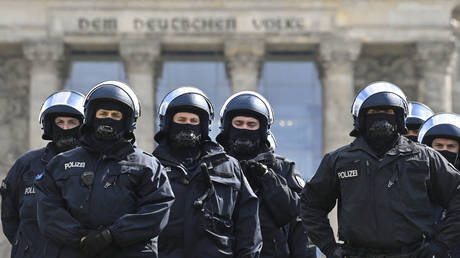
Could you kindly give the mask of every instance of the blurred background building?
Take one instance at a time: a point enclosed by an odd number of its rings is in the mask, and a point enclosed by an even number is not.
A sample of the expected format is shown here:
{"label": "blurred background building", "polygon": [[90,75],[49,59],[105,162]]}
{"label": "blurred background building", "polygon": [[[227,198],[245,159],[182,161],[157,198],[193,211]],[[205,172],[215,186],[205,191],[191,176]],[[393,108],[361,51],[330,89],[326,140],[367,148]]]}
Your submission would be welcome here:
{"label": "blurred background building", "polygon": [[[156,111],[165,94],[176,87],[190,85],[201,88],[212,100],[218,113],[223,102],[231,93],[243,90],[253,90],[262,93],[272,104],[275,110],[275,123],[272,129],[278,141],[278,153],[294,159],[306,180],[313,175],[323,154],[352,141],[348,134],[352,127],[350,108],[355,94],[368,83],[377,80],[386,80],[401,86],[411,100],[421,101],[436,111],[449,111],[460,112],[460,82],[456,56],[460,49],[457,38],[460,34],[460,1],[446,0],[288,0],[175,0],[127,1],[117,0],[81,1],[61,0],[10,1],[0,0],[0,178],[4,177],[15,160],[25,151],[43,146],[38,118],[41,103],[53,92],[62,89],[72,89],[85,93],[95,84],[104,80],[119,80],[129,82],[141,100],[142,114],[136,132],[139,145],[150,153],[154,147],[153,136],[157,128]],[[8,257],[9,244],[4,240],[0,246],[0,257]],[[212,127],[212,136],[218,134],[219,122],[217,118]]]}

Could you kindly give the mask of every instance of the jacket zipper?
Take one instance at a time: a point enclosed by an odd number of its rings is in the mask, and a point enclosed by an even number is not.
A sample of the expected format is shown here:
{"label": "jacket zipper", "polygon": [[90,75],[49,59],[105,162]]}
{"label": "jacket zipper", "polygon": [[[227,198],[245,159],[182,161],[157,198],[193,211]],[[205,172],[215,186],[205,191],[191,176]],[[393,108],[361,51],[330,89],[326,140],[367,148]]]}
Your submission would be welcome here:
{"label": "jacket zipper", "polygon": [[371,176],[370,169],[370,164],[369,160],[366,160],[366,172],[369,177],[371,188],[372,188],[371,193],[371,202],[373,215],[374,225],[374,226],[377,231],[377,212],[375,206],[376,202],[375,197],[375,173],[372,175]]}

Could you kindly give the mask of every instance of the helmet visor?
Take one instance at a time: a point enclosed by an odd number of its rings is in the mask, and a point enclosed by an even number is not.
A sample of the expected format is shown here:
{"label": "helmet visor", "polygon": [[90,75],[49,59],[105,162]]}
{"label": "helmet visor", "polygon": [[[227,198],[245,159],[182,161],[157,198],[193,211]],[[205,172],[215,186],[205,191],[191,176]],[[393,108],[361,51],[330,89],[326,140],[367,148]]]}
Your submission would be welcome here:
{"label": "helmet visor", "polygon": [[159,108],[158,113],[161,116],[165,116],[169,106],[171,102],[178,97],[185,94],[191,94],[189,93],[197,94],[203,96],[207,103],[210,111],[210,117],[212,121],[214,118],[214,110],[212,105],[209,101],[208,97],[200,90],[196,88],[192,87],[181,87],[179,88],[174,90],[168,93],[163,99],[161,103]]}
{"label": "helmet visor", "polygon": [[434,115],[434,113],[430,108],[425,105],[421,103],[415,102],[409,102],[408,108],[409,110],[408,118],[414,117],[412,118],[418,118],[424,121],[425,121],[429,118]]}
{"label": "helmet visor", "polygon": [[83,116],[84,112],[84,106],[85,96],[79,92],[73,91],[63,91],[52,94],[50,97],[48,97],[41,108],[39,116],[39,123],[41,123],[48,109],[54,106],[65,106],[73,109],[79,113]]}
{"label": "helmet visor", "polygon": [[456,114],[452,113],[441,113],[443,114],[438,114],[431,117],[425,121],[421,128],[418,136],[418,140],[419,142],[423,142],[423,140],[428,131],[432,128],[439,125],[445,124],[454,126],[460,129],[460,116]]}
{"label": "helmet visor", "polygon": [[94,92],[99,86],[108,85],[113,85],[121,89],[128,94],[129,98],[131,98],[132,102],[133,102],[134,108],[133,113],[134,111],[134,116],[136,119],[140,117],[141,113],[140,103],[136,95],[132,89],[127,85],[121,82],[117,81],[105,81],[101,83],[100,83],[92,88],[92,89],[87,95],[87,97],[90,97],[93,91]]}
{"label": "helmet visor", "polygon": [[354,101],[352,107],[352,115],[356,117],[357,117],[360,111],[362,104],[371,96],[377,93],[386,92],[393,93],[400,97],[405,101],[407,100],[406,96],[402,90],[400,88],[393,84],[386,82],[376,82],[366,87],[359,92]]}
{"label": "helmet visor", "polygon": [[274,122],[274,115],[273,110],[270,104],[266,99],[265,97],[264,97],[260,94],[256,92],[250,91],[242,91],[234,94],[226,100],[222,107],[220,111],[220,117],[223,117],[229,103],[234,99],[239,96],[247,94],[248,95],[252,95],[258,98],[264,103],[267,108],[269,112],[268,122],[271,124]]}

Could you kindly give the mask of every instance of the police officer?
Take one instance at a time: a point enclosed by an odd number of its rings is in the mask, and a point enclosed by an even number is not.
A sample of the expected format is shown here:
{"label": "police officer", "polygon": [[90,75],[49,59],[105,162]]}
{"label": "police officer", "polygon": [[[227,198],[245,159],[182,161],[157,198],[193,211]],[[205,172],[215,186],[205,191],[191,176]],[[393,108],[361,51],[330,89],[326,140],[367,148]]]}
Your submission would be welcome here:
{"label": "police officer", "polygon": [[460,168],[460,164],[458,155],[460,142],[460,117],[458,114],[450,113],[442,113],[430,117],[423,125],[420,131],[419,141],[433,148],[439,152],[452,164],[458,169]]}
{"label": "police officer", "polygon": [[[438,114],[431,117],[421,126],[419,137],[419,141],[433,148],[443,155],[451,164],[455,165],[458,170],[459,166],[458,157],[460,138],[460,116],[452,113],[441,113],[443,114]],[[460,257],[460,240],[456,245],[451,247],[449,251],[450,257],[455,258]],[[438,222],[447,214],[443,210],[438,208],[436,212],[436,218]]]}
{"label": "police officer", "polygon": [[210,125],[214,117],[214,111],[211,102],[201,90],[191,87],[181,87],[167,94],[159,107],[160,131],[155,135],[155,139],[159,144],[153,153],[166,168],[176,199],[172,207],[169,223],[159,237],[159,253],[162,258],[227,257],[258,257],[261,249],[261,236],[258,215],[258,200],[241,171],[238,161],[226,154],[221,146],[211,140],[208,135]]}
{"label": "police officer", "polygon": [[[460,174],[445,158],[433,149],[409,140],[400,134],[406,133],[405,122],[407,111],[406,95],[396,86],[386,82],[376,82],[363,89],[357,96],[352,107],[355,127],[351,134],[357,138],[350,144],[325,155],[314,177],[306,184],[301,197],[301,214],[304,225],[312,240],[328,257],[395,257],[447,257],[446,251],[448,246],[457,242],[460,236]],[[343,246],[336,243],[327,216],[335,204],[338,199],[338,225],[339,239],[345,242]],[[433,214],[434,204],[438,204],[447,210],[447,217],[436,227]]]}
{"label": "police officer", "polygon": [[13,244],[11,257],[32,257],[36,258],[43,257],[43,248],[44,244],[43,237],[39,231],[37,222],[36,193],[33,183],[36,176],[44,171],[46,165],[51,158],[57,154],[71,149],[77,146],[79,135],[79,128],[83,120],[83,111],[84,95],[74,91],[63,91],[52,94],[48,97],[42,106],[39,117],[39,123],[41,124],[43,132],[42,138],[45,140],[50,140],[46,147],[30,151],[22,155],[15,163],[9,172],[1,187],[2,201],[1,217],[2,221],[3,231],[9,241]]}
{"label": "police officer", "polygon": [[95,86],[88,94],[85,101],[85,120],[81,130],[81,146],[53,158],[47,166],[45,174],[37,177],[36,185],[38,192],[38,224],[47,239],[44,257],[121,257],[157,257],[156,237],[168,221],[169,209],[173,202],[173,194],[164,169],[157,160],[134,145],[134,136],[133,131],[140,113],[140,105],[135,94],[126,84],[115,81],[106,81]]}
{"label": "police officer", "polygon": [[308,239],[303,229],[299,215],[299,195],[304,185],[304,182],[295,166],[295,163],[281,156],[274,154],[275,143],[270,132],[270,127],[274,120],[273,111],[268,101],[260,94],[250,91],[243,91],[233,95],[227,99],[220,112],[221,120],[221,131],[216,139],[225,149],[227,153],[235,157],[240,161],[243,171],[251,186],[260,200],[259,217],[261,224],[263,243],[261,257],[316,257],[316,249],[308,245]]}
{"label": "police officer", "polygon": [[410,102],[408,102],[408,114],[406,120],[406,126],[408,130],[408,132],[403,136],[405,136],[413,141],[417,141],[418,135],[420,128],[425,121],[435,113],[427,106],[421,103],[413,101]]}

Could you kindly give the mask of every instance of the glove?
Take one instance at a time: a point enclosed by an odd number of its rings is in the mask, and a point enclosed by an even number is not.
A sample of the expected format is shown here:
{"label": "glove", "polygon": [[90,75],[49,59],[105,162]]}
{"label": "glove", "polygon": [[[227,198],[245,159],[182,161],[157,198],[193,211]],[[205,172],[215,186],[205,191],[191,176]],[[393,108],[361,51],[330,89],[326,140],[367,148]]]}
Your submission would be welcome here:
{"label": "glove", "polygon": [[341,258],[345,257],[346,254],[345,251],[340,245],[337,244],[332,247],[333,248],[328,248],[328,250],[325,250],[325,254],[327,258]]}
{"label": "glove", "polygon": [[261,163],[265,165],[269,168],[273,168],[276,163],[276,159],[273,153],[271,152],[264,152],[266,153],[261,153],[254,158],[254,160]]}
{"label": "glove", "polygon": [[268,171],[268,167],[265,165],[261,163],[254,160],[246,160],[248,161],[243,161],[244,165],[243,166],[246,172],[246,170],[253,175],[260,177],[267,173]]}
{"label": "glove", "polygon": [[444,244],[438,241],[434,240],[423,244],[421,248],[421,249],[417,256],[417,257],[422,258],[433,258],[433,257],[437,258],[441,258],[448,257],[447,253],[448,247]]}
{"label": "glove", "polygon": [[82,250],[88,257],[92,257],[97,255],[103,251],[111,244],[112,240],[112,238],[111,233],[109,229],[105,229],[101,231],[90,231],[86,236],[82,237],[80,242],[80,246]]}

